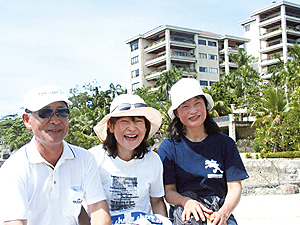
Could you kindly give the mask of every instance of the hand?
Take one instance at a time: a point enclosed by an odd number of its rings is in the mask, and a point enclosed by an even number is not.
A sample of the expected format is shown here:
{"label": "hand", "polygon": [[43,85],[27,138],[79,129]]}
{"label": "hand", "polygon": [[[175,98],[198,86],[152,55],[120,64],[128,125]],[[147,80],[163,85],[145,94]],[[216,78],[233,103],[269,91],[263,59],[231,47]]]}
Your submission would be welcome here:
{"label": "hand", "polygon": [[217,211],[219,212],[214,212],[214,213],[210,215],[210,220],[213,222],[212,225],[227,225],[227,221],[228,217],[225,215],[226,214],[221,212]]}
{"label": "hand", "polygon": [[208,209],[197,201],[195,200],[190,199],[185,203],[184,208],[182,215],[182,221],[189,221],[191,217],[192,214],[197,222],[198,221],[200,220],[200,217],[203,222],[206,220],[206,215],[205,217],[204,212],[212,215],[213,211]]}

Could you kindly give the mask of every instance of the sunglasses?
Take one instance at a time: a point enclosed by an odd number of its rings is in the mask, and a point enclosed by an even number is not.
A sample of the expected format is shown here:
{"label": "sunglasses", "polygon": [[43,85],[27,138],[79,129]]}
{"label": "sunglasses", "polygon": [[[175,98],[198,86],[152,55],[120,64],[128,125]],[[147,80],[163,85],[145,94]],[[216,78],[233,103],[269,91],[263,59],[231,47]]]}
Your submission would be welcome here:
{"label": "sunglasses", "polygon": [[136,108],[147,107],[147,105],[143,103],[137,103],[133,104],[127,103],[123,103],[113,109],[111,112],[111,113],[118,108],[120,110],[118,111],[123,111],[131,109],[131,108],[133,105],[135,109]]}
{"label": "sunglasses", "polygon": [[[51,118],[54,114],[54,112],[60,118],[68,118],[70,114],[70,110],[67,108],[58,108],[54,111],[53,109],[48,108],[44,108],[37,111],[39,117],[43,119],[47,119]],[[33,112],[27,109],[25,109],[25,112],[28,113],[33,113]]]}

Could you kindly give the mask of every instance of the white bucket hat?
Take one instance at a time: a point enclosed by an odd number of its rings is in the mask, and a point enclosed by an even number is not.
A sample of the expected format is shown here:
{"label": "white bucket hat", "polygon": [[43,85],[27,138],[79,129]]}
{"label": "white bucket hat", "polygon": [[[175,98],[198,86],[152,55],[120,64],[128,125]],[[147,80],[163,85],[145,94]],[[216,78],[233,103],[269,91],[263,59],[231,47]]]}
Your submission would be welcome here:
{"label": "white bucket hat", "polygon": [[123,94],[116,97],[112,102],[110,109],[110,113],[103,118],[94,128],[95,132],[102,142],[106,140],[107,134],[108,125],[107,124],[108,120],[112,117],[138,116],[145,116],[150,123],[150,130],[148,138],[152,137],[159,128],[162,122],[162,118],[159,111],[151,107],[147,107],[144,101],[140,96],[136,95]]}
{"label": "white bucket hat", "polygon": [[52,85],[48,85],[46,86],[42,86],[44,87],[30,89],[27,93],[24,98],[23,104],[24,110],[27,109],[31,111],[37,111],[51,103],[55,102],[64,101],[68,106],[72,105],[72,102],[68,100],[68,98],[60,88]]}
{"label": "white bucket hat", "polygon": [[210,94],[204,93],[201,87],[199,82],[195,79],[191,78],[183,78],[173,85],[170,91],[171,101],[172,104],[170,109],[168,110],[168,114],[172,120],[173,119],[175,118],[174,110],[178,108],[182,103],[192,98],[197,96],[202,95],[206,98],[207,102],[207,110],[210,111],[213,107],[214,106],[214,102]]}

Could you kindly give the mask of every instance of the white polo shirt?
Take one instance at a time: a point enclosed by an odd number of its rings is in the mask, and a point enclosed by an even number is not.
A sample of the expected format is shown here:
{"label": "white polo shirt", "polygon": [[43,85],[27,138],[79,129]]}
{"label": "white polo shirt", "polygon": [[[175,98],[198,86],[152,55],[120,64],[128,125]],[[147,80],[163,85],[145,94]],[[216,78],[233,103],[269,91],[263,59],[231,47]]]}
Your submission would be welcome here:
{"label": "white polo shirt", "polygon": [[0,178],[1,182],[0,189],[1,196],[0,205],[1,218],[3,221],[23,219],[28,219],[28,225],[35,224],[52,224],[63,224],[65,225],[78,224],[78,217],[83,199],[89,205],[105,199],[105,194],[103,190],[96,162],[92,154],[86,150],[63,142],[63,153],[55,167],[54,167],[43,158],[38,151],[35,145],[35,137],[31,142],[20,149],[5,162],[0,169]]}

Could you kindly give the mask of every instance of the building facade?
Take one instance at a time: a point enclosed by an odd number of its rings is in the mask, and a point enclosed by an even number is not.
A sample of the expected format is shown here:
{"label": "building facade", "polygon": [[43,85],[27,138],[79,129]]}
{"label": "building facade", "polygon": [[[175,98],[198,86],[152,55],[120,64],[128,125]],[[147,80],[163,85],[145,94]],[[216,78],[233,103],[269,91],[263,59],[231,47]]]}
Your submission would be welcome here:
{"label": "building facade", "polygon": [[289,59],[288,50],[293,47],[294,44],[300,44],[300,5],[285,1],[278,2],[275,2],[268,6],[253,12],[251,17],[239,23],[244,27],[244,37],[252,40],[246,44],[247,55],[252,55],[258,58],[258,70],[261,76],[266,79],[269,79],[271,75],[268,72],[268,67],[276,63],[278,61],[272,57],[274,53],[278,53],[283,61],[286,63]]}
{"label": "building facade", "polygon": [[184,77],[189,77],[196,74],[201,85],[210,87],[214,82],[219,81],[220,74],[224,72],[229,73],[230,70],[237,68],[236,64],[230,61],[229,54],[238,52],[238,49],[250,40],[246,38],[237,37],[226,35],[219,35],[208,32],[167,25],[163,25],[145,33],[131,38],[126,41],[129,47],[130,86],[129,91],[132,93],[138,88],[143,86],[148,87],[152,87],[161,73],[175,68],[179,69],[183,69],[183,73]]}

